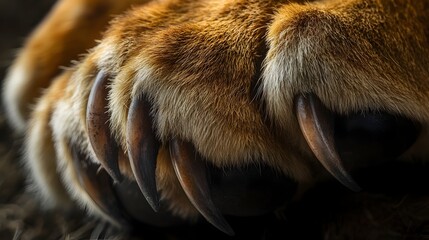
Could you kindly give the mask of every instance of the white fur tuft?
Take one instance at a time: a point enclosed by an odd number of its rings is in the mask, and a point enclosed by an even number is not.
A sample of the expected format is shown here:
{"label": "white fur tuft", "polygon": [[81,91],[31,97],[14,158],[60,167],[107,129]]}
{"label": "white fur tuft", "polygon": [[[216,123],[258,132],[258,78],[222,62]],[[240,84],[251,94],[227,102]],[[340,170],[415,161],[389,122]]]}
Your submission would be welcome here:
{"label": "white fur tuft", "polygon": [[21,109],[19,103],[21,102],[22,92],[28,82],[28,79],[31,75],[27,67],[22,64],[12,66],[4,81],[5,82],[3,90],[3,101],[6,113],[9,122],[17,131],[21,133],[25,131],[26,127],[26,120],[24,114]]}

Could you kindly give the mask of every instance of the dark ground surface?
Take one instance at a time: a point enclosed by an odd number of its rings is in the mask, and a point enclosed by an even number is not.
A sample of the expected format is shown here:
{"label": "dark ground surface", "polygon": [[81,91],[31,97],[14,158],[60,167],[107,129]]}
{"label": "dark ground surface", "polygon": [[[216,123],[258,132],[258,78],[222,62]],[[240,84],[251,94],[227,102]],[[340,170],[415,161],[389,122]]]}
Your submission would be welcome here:
{"label": "dark ground surface", "polygon": [[[229,219],[235,230],[245,239],[369,239],[429,239],[429,200],[427,186],[429,179],[427,166],[408,167],[394,166],[390,172],[383,168],[364,174],[363,179],[378,179],[383,174],[382,181],[389,185],[389,189],[382,184],[378,187],[370,181],[362,181],[367,190],[357,194],[352,194],[336,184],[323,187],[308,194],[301,203],[291,207],[285,214],[287,217],[280,221],[273,221],[272,215],[252,222],[245,222],[235,219]],[[183,239],[217,239],[224,236],[205,224],[200,225],[196,228],[182,230],[172,229],[171,234],[165,235],[163,229],[148,230],[143,228],[135,238],[115,233],[106,225],[76,213],[72,215],[56,211],[43,211],[31,193],[26,190],[25,174],[20,161],[20,153],[21,140],[13,135],[4,120],[3,113],[0,108],[0,240],[17,239],[29,240],[38,239],[140,239],[140,235],[145,235],[145,239],[159,239],[148,234],[157,234],[165,236],[161,239],[175,239],[173,235],[183,236]],[[37,24],[53,2],[52,0],[0,0],[0,80],[4,77],[5,71],[16,51],[22,44],[29,31]],[[288,237],[275,237],[279,233]]]}

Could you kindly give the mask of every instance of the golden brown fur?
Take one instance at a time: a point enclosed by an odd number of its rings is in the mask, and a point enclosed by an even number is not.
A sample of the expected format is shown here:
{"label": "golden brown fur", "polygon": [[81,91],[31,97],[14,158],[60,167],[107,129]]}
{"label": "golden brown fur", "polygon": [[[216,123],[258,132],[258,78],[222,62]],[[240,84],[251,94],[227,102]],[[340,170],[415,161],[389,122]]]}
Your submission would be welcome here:
{"label": "golden brown fur", "polygon": [[[381,110],[402,115],[421,123],[423,130],[417,142],[402,158],[407,162],[413,157],[428,158],[429,84],[429,1],[385,0],[324,0],[305,3],[298,1],[250,0],[177,0],[131,1],[62,0],[29,39],[10,71],[5,83],[4,100],[11,124],[26,134],[26,161],[42,197],[50,203],[60,207],[71,207],[71,202],[76,200],[84,206],[111,221],[116,221],[104,215],[80,187],[72,163],[70,145],[77,145],[92,161],[97,162],[89,143],[85,117],[88,98],[95,77],[100,70],[106,72],[110,78],[108,110],[111,116],[109,124],[124,153],[120,168],[126,176],[133,179],[127,160],[126,125],[129,106],[132,98],[145,97],[151,101],[156,134],[164,145],[158,157],[157,177],[158,188],[173,212],[185,218],[197,217],[198,213],[189,202],[179,186],[166,149],[169,140],[174,137],[192,142],[203,157],[218,167],[265,163],[296,179],[301,190],[329,177],[325,170],[320,166],[304,140],[293,112],[294,97],[300,93],[315,92],[331,110],[340,113],[368,110]],[[79,59],[79,54],[86,54],[79,62],[64,71],[59,68]],[[108,23],[113,16],[119,14],[117,18]]]}

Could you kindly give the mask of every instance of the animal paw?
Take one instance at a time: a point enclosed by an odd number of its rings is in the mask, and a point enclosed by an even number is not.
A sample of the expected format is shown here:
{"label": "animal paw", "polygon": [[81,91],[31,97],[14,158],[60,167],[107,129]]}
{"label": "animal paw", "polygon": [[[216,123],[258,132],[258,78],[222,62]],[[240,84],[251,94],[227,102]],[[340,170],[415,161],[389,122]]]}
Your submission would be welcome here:
{"label": "animal paw", "polygon": [[[169,225],[185,219],[194,219],[200,215],[220,230],[231,235],[233,231],[223,215],[261,215],[284,207],[308,188],[330,178],[328,172],[346,186],[357,192],[361,187],[353,178],[353,171],[387,161],[400,159],[406,161],[416,157],[426,157],[428,110],[425,104],[429,99],[428,68],[427,16],[416,9],[429,9],[425,2],[355,0],[351,1],[327,1],[304,4],[280,3],[276,1],[162,1],[135,8],[114,20],[98,45],[90,51],[80,63],[57,78],[39,101],[31,117],[26,145],[29,167],[45,200],[62,205],[77,201],[94,213],[121,227],[135,220],[155,225]],[[410,26],[419,30],[410,32]]]}

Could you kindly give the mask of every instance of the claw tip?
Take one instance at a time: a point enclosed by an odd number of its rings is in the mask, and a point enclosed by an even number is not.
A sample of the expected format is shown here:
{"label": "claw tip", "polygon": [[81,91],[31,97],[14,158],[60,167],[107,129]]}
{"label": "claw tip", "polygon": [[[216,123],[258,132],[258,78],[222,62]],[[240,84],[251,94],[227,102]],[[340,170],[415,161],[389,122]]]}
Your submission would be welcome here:
{"label": "claw tip", "polygon": [[[158,195],[157,193],[153,194],[143,194],[145,197],[147,201],[151,207],[154,211],[154,212],[158,212],[160,208],[160,205]],[[148,197],[151,196],[153,197]]]}

